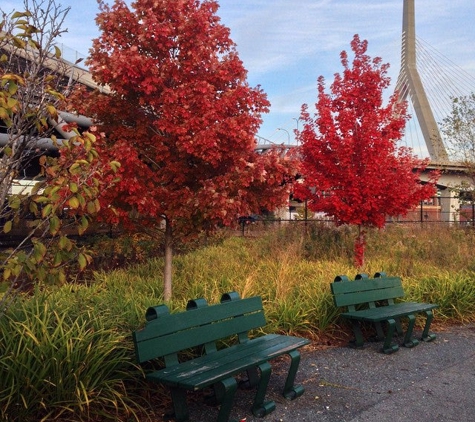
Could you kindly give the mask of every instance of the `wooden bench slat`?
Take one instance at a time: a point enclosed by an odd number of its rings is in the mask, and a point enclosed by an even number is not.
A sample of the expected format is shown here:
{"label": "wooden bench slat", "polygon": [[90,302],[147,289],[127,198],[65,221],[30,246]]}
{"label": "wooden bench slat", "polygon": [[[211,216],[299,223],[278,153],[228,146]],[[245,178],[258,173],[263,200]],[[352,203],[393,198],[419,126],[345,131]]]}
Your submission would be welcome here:
{"label": "wooden bench slat", "polygon": [[358,304],[381,301],[392,299],[402,298],[404,294],[402,287],[398,288],[394,287],[394,288],[375,290],[371,290],[364,292],[357,292],[353,293],[341,294],[334,297],[335,304],[339,307],[344,306],[359,305]]}
{"label": "wooden bench slat", "polygon": [[359,304],[384,300],[400,298],[404,296],[404,292],[399,278],[390,278],[387,286],[383,281],[387,279],[366,279],[349,282],[335,282],[331,284],[332,291],[335,305],[339,307],[355,305]]}
{"label": "wooden bench slat", "polygon": [[384,306],[352,312],[347,312],[340,314],[345,318],[368,321],[371,322],[380,322],[385,321],[391,318],[395,318],[409,315],[433,309],[437,307],[437,305],[431,304],[411,302],[404,302],[389,306]]}
{"label": "wooden bench slat", "polygon": [[253,339],[246,343],[232,346],[211,354],[202,356],[174,366],[165,368],[147,375],[148,379],[158,382],[191,390],[198,390],[214,384],[224,377],[234,376],[258,365],[309,343],[307,339],[289,336],[283,336],[270,334],[265,336]]}
{"label": "wooden bench slat", "polygon": [[401,279],[398,277],[384,277],[386,278],[365,279],[365,278],[357,280],[351,281],[340,281],[331,283],[331,288],[333,293],[336,294],[353,293],[358,291],[361,292],[377,289],[385,289],[395,287],[399,287],[401,284]]}
{"label": "wooden bench slat", "polygon": [[[266,323],[265,317],[263,312],[258,312],[244,315],[240,315],[233,318],[221,320],[209,324],[196,326],[191,324],[185,329],[165,335],[146,338],[142,335],[142,341],[136,341],[136,353],[138,361],[142,363],[146,361],[191,348],[206,343],[215,341],[243,332],[261,327]],[[198,311],[189,311],[189,313],[195,313]]]}
{"label": "wooden bench slat", "polygon": [[263,310],[262,299],[257,296],[255,297],[247,298],[204,307],[197,310],[193,310],[165,315],[160,315],[159,318],[148,323],[145,330],[139,330],[135,332],[135,338],[137,343],[154,336],[161,336],[189,328],[191,326],[198,326],[212,323],[218,320],[252,312],[257,312]]}

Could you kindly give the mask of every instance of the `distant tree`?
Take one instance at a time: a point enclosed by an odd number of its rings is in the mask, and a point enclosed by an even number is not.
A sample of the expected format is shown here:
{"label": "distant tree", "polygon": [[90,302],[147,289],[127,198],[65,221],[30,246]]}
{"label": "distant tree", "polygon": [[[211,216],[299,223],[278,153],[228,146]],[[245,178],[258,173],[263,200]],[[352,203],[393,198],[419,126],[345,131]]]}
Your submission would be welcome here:
{"label": "distant tree", "polygon": [[95,40],[88,65],[96,81],[110,87],[111,95],[97,94],[89,99],[87,114],[96,118],[107,135],[111,153],[120,155],[122,180],[113,196],[109,196],[110,219],[142,227],[152,232],[162,228],[165,234],[164,297],[169,300],[172,294],[172,261],[173,239],[193,236],[202,231],[210,232],[221,226],[236,224],[239,216],[258,212],[263,208],[272,209],[289,197],[284,178],[291,174],[291,160],[285,159],[277,149],[261,156],[255,152],[255,135],[261,122],[261,113],[268,111],[269,104],[261,88],[251,88],[246,81],[246,72],[230,37],[230,30],[222,25],[217,15],[218,3],[213,0],[137,0],[130,9],[124,1],[117,0],[111,8],[102,1],[97,21],[102,34]]}
{"label": "distant tree", "polygon": [[449,151],[453,161],[457,161],[463,163],[475,163],[475,92],[469,95],[452,98],[452,108],[449,115],[442,120],[442,132],[446,135]]}
{"label": "distant tree", "polygon": [[456,187],[455,191],[459,194],[459,198],[462,202],[467,201],[473,202],[475,199],[475,92],[465,96],[455,97],[452,100],[452,108],[448,116],[443,119],[441,129],[445,136],[448,150],[452,161],[460,163],[464,166],[468,181]]}
{"label": "distant tree", "polygon": [[302,166],[301,171],[303,183],[298,186],[298,196],[309,201],[308,206],[311,210],[332,216],[337,224],[349,224],[358,226],[358,234],[355,243],[355,264],[359,267],[364,266],[365,238],[365,229],[369,227],[383,228],[387,216],[404,215],[423,199],[431,197],[435,193],[434,178],[426,185],[421,184],[419,177],[427,165],[427,161],[416,158],[407,147],[397,147],[396,143],[402,136],[407,118],[406,104],[398,101],[397,95],[391,96],[387,105],[383,107],[383,90],[389,86],[390,79],[387,75],[388,64],[383,64],[380,58],[371,59],[367,54],[367,41],[361,41],[356,34],[350,44],[354,57],[351,67],[346,51],[341,52],[341,60],[344,70],[342,75],[336,74],[329,93],[325,93],[325,82],[323,77],[318,78],[318,99],[315,117],[311,117],[307,105],[303,105],[301,118],[304,122],[304,128],[298,135],[301,145]]}

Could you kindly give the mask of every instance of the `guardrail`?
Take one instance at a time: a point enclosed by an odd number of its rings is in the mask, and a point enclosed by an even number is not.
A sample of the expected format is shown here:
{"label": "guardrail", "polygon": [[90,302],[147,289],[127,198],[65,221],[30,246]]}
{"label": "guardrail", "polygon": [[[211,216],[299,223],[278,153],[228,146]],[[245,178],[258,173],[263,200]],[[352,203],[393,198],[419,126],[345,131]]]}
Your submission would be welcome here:
{"label": "guardrail", "polygon": [[60,50],[62,59],[84,70],[88,70],[87,66],[85,65],[85,61],[88,57],[86,55],[75,50],[61,43],[57,44],[57,46]]}

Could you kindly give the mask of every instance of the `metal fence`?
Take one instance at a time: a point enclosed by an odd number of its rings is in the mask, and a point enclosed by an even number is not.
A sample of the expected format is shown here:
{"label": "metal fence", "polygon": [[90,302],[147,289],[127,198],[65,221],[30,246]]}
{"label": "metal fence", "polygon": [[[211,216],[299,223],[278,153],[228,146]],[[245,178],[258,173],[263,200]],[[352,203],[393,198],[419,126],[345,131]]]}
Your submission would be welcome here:
{"label": "metal fence", "polygon": [[86,55],[77,51],[76,50],[61,43],[56,46],[61,50],[61,55],[62,59],[71,63],[82,69],[87,70],[87,66],[85,65],[85,61],[87,57]]}
{"label": "metal fence", "polygon": [[[423,201],[416,207],[408,212],[405,216],[393,217],[388,217],[387,224],[394,224],[392,223],[426,225],[443,224],[457,226],[471,226],[475,227],[475,202],[468,202],[460,203],[451,196],[436,196],[428,200]],[[334,225],[334,220],[321,214],[317,215],[310,211],[304,202],[300,203],[292,201],[287,208],[280,211],[279,216],[274,215],[263,217],[262,216],[248,217],[240,219],[240,227],[243,234],[247,229],[262,230],[278,227],[285,224],[292,224],[296,226],[304,226],[311,223],[316,223]]]}
{"label": "metal fence", "polygon": [[475,225],[475,202],[471,201],[467,201],[461,202],[452,196],[435,196],[432,198],[421,202],[418,206],[408,212],[406,216],[402,216],[397,218],[388,219],[388,222],[393,222],[416,223],[422,224],[427,223],[439,223],[455,225]]}

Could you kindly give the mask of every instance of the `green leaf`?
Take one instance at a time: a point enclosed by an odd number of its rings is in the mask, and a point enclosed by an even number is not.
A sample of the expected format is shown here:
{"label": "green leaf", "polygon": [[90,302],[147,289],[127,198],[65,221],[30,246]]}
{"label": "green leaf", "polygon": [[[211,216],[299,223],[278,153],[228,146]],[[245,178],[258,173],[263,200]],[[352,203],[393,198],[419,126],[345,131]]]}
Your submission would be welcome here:
{"label": "green leaf", "polygon": [[78,185],[76,183],[72,182],[69,185],[70,191],[73,193],[77,193],[78,191]]}
{"label": "green leaf", "polygon": [[50,219],[49,224],[49,228],[50,232],[52,235],[56,235],[58,232],[61,226],[61,221],[58,216],[55,215]]}
{"label": "green leaf", "polygon": [[78,256],[78,262],[80,270],[82,271],[86,268],[87,264],[87,260],[84,254],[80,253]]}
{"label": "green leaf", "polygon": [[9,268],[5,268],[3,272],[3,278],[5,281],[9,279],[12,273],[11,269]]}
{"label": "green leaf", "polygon": [[28,42],[29,45],[34,49],[40,50],[41,46],[36,40],[30,39]]}
{"label": "green leaf", "polygon": [[55,196],[53,195],[60,191],[61,187],[59,186],[48,186],[44,191],[45,194],[51,197]]}
{"label": "green leaf", "polygon": [[69,167],[69,172],[73,175],[77,174],[81,172],[81,168],[80,164],[76,162],[77,163],[72,164],[70,168]]}
{"label": "green leaf", "polygon": [[43,196],[38,196],[34,198],[34,202],[39,203],[44,203],[49,201],[49,199],[47,197]]}
{"label": "green leaf", "polygon": [[65,273],[63,270],[60,270],[58,274],[58,278],[59,282],[63,284],[67,281]]}
{"label": "green leaf", "polygon": [[53,267],[57,267],[61,265],[63,260],[62,259],[62,255],[61,251],[57,251],[54,256],[53,265]]}
{"label": "green leaf", "polygon": [[15,98],[10,97],[7,101],[7,107],[13,111],[16,111],[17,106],[19,103],[17,99]]}
{"label": "green leaf", "polygon": [[51,117],[56,118],[57,118],[58,114],[57,110],[56,109],[53,105],[47,105],[46,107],[47,111]]}
{"label": "green leaf", "polygon": [[20,49],[25,49],[26,45],[26,43],[20,38],[16,36],[14,37],[13,38],[13,42],[14,46]]}
{"label": "green leaf", "polygon": [[109,164],[113,172],[116,173],[121,166],[120,162],[115,161],[111,161]]}
{"label": "green leaf", "polygon": [[57,59],[61,58],[62,54],[61,50],[56,46],[54,46],[55,51],[54,55]]}
{"label": "green leaf", "polygon": [[17,11],[15,12],[14,12],[11,18],[12,19],[16,19],[24,17],[32,17],[31,12],[27,11],[22,12],[18,11]]}
{"label": "green leaf", "polygon": [[98,210],[96,209],[96,205],[94,201],[89,201],[87,204],[87,212],[90,214],[95,214]]}
{"label": "green leaf", "polygon": [[9,206],[14,210],[16,210],[20,208],[21,204],[21,200],[19,196],[17,195],[13,195],[12,197],[11,195],[9,202]]}
{"label": "green leaf", "polygon": [[76,209],[78,208],[80,204],[78,199],[75,195],[68,200],[68,204],[72,209]]}
{"label": "green leaf", "polygon": [[42,210],[42,218],[46,218],[47,217],[52,213],[52,208],[53,210],[52,204],[47,204]]}
{"label": "green leaf", "polygon": [[23,265],[18,264],[14,266],[11,271],[12,271],[12,273],[15,277],[18,276],[19,276],[23,269]]}
{"label": "green leaf", "polygon": [[12,227],[12,221],[10,221],[12,220],[8,221],[4,224],[4,228],[3,229],[4,233],[9,233],[11,231]]}
{"label": "green leaf", "polygon": [[5,108],[1,107],[0,108],[0,119],[6,122],[9,121],[10,121],[10,115],[8,111]]}
{"label": "green leaf", "polygon": [[12,94],[12,96],[16,94],[18,90],[18,86],[15,82],[11,81],[8,85],[8,91],[11,96]]}
{"label": "green leaf", "polygon": [[36,215],[38,211],[38,207],[36,203],[32,201],[29,204],[29,211],[36,216]]}
{"label": "green leaf", "polygon": [[86,231],[89,225],[89,223],[86,217],[84,216],[82,216],[79,222],[78,229],[78,234],[81,235]]}
{"label": "green leaf", "polygon": [[[79,201],[81,207],[83,207],[87,204],[86,203],[85,199],[83,195],[78,194],[77,197],[77,198]],[[82,188],[85,189],[85,187]]]}
{"label": "green leaf", "polygon": [[65,236],[61,236],[59,242],[59,246],[61,250],[64,250],[69,251],[72,249],[73,245],[71,241]]}
{"label": "green leaf", "polygon": [[46,246],[42,243],[40,242],[36,242],[33,249],[33,257],[36,261],[37,263],[41,262],[44,258],[45,254],[46,254],[47,250]]}
{"label": "green leaf", "polygon": [[91,141],[92,143],[96,142],[96,136],[89,132],[85,132],[83,135],[83,137],[87,140]]}

